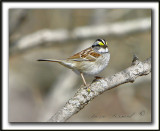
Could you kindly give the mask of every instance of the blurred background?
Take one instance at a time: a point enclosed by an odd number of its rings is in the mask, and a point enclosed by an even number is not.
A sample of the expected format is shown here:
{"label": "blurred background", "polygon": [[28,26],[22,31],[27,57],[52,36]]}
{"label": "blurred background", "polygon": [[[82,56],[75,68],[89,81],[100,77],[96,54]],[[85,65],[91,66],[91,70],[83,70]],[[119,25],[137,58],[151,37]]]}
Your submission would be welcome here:
{"label": "blurred background", "polygon": [[[104,38],[108,43],[109,49],[111,56],[110,62],[108,66],[99,76],[105,77],[110,76],[130,66],[133,58],[133,54],[136,54],[141,61],[143,61],[151,56],[151,9],[10,9],[9,12],[9,108],[8,112],[9,116],[9,122],[45,122],[65,104],[74,94],[81,85],[83,83],[80,77],[70,70],[56,63],[38,62],[37,59],[49,58],[50,59],[64,59],[83,49],[89,47],[98,38]],[[151,74],[137,78],[135,82],[126,84],[105,92],[91,101],[87,106],[78,113],[71,117],[67,122],[151,122]],[[87,83],[91,83],[94,77],[86,77]]]}

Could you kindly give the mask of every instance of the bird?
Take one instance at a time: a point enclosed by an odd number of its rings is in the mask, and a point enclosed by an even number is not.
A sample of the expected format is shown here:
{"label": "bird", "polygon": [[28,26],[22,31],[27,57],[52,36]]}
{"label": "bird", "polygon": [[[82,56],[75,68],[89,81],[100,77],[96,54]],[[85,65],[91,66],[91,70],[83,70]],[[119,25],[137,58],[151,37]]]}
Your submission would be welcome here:
{"label": "bird", "polygon": [[86,79],[85,81],[84,75],[92,76],[96,76],[98,74],[106,68],[109,62],[110,58],[110,53],[108,47],[108,43],[103,39],[97,39],[91,46],[77,53],[72,56],[71,56],[64,60],[48,59],[39,59],[36,61],[54,62],[58,63],[72,70],[76,73],[80,75],[82,79],[85,86],[87,86]]}

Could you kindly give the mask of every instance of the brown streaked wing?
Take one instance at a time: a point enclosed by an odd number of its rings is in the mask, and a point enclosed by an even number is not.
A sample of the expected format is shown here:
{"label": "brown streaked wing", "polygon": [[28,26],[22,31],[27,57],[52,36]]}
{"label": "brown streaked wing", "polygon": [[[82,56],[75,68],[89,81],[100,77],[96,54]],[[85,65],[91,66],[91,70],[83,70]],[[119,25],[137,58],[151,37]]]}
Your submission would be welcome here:
{"label": "brown streaked wing", "polygon": [[79,52],[75,54],[74,55],[69,57],[68,59],[76,59],[81,58],[81,52]]}
{"label": "brown streaked wing", "polygon": [[93,53],[92,51],[89,55],[93,56],[93,57],[97,58],[101,55],[100,54],[93,51]]}
{"label": "brown streaked wing", "polygon": [[84,61],[82,60],[87,61],[93,61],[96,59],[94,57],[87,55],[91,53],[89,52],[93,52],[93,51],[92,47],[90,47],[86,49],[81,51],[82,52],[79,52],[75,54],[74,55],[69,57],[68,59],[72,59],[76,61]]}
{"label": "brown streaked wing", "polygon": [[89,61],[95,61],[96,59],[97,58],[90,56],[92,55],[88,55],[84,58],[87,59]]}

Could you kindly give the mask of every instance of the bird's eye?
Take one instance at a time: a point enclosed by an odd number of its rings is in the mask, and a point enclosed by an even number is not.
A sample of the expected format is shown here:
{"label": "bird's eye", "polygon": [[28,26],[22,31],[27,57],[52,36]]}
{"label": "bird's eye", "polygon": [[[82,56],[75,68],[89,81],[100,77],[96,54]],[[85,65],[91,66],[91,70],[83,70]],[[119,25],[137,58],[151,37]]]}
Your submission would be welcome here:
{"label": "bird's eye", "polygon": [[93,48],[97,45],[92,45],[92,49]]}

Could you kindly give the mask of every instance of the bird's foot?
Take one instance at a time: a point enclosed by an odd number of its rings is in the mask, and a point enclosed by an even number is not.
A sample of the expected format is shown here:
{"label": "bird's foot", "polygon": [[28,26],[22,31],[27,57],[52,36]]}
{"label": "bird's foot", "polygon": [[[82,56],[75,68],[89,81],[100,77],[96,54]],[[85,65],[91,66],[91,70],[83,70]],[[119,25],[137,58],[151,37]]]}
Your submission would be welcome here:
{"label": "bird's foot", "polygon": [[95,78],[92,82],[92,83],[98,81],[99,79],[103,79],[103,77],[96,76],[93,78]]}
{"label": "bird's foot", "polygon": [[103,79],[103,77],[97,76],[95,76],[95,79]]}
{"label": "bird's foot", "polygon": [[83,85],[84,87],[87,91],[88,92],[90,93],[90,91],[91,93],[90,84],[85,84]]}

